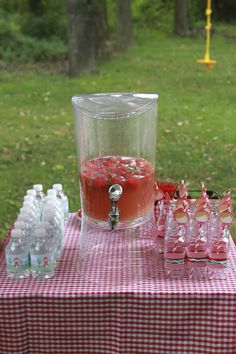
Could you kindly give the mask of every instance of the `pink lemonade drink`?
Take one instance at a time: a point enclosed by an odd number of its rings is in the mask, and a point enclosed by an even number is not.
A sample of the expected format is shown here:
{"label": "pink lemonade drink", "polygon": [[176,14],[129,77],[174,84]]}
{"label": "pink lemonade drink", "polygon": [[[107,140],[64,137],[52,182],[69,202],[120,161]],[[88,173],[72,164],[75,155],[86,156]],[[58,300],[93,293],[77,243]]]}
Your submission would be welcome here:
{"label": "pink lemonade drink", "polygon": [[118,204],[120,212],[120,222],[135,219],[146,215],[153,210],[154,204],[154,167],[150,162],[142,158],[119,156],[106,156],[88,160],[81,164],[80,175],[80,179],[82,190],[83,207],[86,215],[97,220],[107,221],[108,215],[110,209],[109,188],[112,184],[118,184],[122,186],[123,192]]}

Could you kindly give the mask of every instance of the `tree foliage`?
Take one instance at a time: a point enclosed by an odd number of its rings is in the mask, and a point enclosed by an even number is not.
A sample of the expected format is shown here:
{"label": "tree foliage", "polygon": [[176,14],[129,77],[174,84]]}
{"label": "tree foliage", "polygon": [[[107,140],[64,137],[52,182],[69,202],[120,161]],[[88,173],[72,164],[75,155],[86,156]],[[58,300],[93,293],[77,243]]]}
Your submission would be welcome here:
{"label": "tree foliage", "polygon": [[[67,52],[68,38],[67,31],[66,0],[1,0],[0,17],[0,61],[8,62],[12,60],[27,61],[55,60],[67,58]],[[119,38],[131,42],[132,34],[130,37],[121,32],[125,29],[124,25],[119,26],[119,31],[116,25],[117,21],[116,4],[129,3],[129,1],[121,0],[83,0],[83,4],[90,4],[90,10],[96,13],[93,17],[96,29],[96,38],[94,46],[95,58],[97,60],[107,55],[111,49],[111,39],[115,45],[115,39],[119,44]],[[144,29],[152,29],[171,34],[174,20],[174,9],[175,1],[171,0],[131,0],[133,33]],[[213,14],[213,22],[220,21],[236,21],[236,0],[212,0]],[[187,19],[190,30],[194,27],[196,22],[201,21],[205,21],[205,12],[207,0],[186,0],[188,7],[188,14]],[[88,36],[92,35],[88,26]],[[81,0],[73,0],[78,3]],[[106,10],[105,3],[108,5]]]}

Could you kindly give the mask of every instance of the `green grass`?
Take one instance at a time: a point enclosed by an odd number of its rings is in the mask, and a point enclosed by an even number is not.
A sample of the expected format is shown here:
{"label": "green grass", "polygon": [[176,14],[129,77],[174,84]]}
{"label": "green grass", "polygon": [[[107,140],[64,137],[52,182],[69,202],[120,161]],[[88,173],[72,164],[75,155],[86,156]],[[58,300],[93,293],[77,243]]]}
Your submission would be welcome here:
{"label": "green grass", "polygon": [[20,208],[25,190],[35,183],[43,183],[46,189],[56,182],[62,182],[69,197],[71,211],[79,209],[79,193],[78,186],[72,110],[70,100],[72,95],[76,93],[125,91],[156,92],[160,94],[159,103],[156,174],[158,178],[186,179],[192,188],[198,188],[201,180],[205,181],[208,188],[222,192],[230,188],[236,193],[236,76],[235,47],[234,43],[216,35],[212,43],[212,58],[218,61],[210,73],[203,67],[196,64],[196,60],[203,57],[204,44],[203,38],[185,39],[167,37],[163,35],[152,34],[146,37],[143,35],[131,49],[122,55],[116,56],[99,67],[99,75],[70,79],[65,76],[41,72],[1,72],[0,81],[0,207],[0,235],[4,235],[9,226],[14,220]]}

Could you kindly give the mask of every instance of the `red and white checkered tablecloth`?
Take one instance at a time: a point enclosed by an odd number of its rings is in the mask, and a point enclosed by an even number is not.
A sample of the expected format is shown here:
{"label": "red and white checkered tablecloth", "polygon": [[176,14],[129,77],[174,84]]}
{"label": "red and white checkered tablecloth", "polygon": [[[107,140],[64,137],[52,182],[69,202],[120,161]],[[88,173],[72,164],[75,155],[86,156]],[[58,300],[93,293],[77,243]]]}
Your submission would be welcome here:
{"label": "red and white checkered tablecloth", "polygon": [[7,278],[4,252],[0,257],[0,354],[90,353],[95,354],[179,354],[236,353],[236,247],[231,244],[231,266],[227,280],[210,280],[166,279],[161,273],[155,277],[144,279],[140,283],[129,278],[126,283],[109,285],[109,277],[106,285],[87,281],[77,273],[78,247],[78,239],[80,223],[76,216],[72,214],[68,222],[65,233],[65,247],[57,268],[55,277],[49,280],[36,280],[29,278],[22,280],[11,280]]}

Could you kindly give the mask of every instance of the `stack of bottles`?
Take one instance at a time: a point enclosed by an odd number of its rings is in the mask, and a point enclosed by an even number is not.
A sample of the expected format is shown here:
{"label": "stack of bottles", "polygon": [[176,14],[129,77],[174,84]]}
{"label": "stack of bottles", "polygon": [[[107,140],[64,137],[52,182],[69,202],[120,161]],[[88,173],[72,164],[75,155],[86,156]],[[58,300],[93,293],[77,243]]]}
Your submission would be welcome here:
{"label": "stack of bottles", "polygon": [[8,275],[10,278],[17,279],[25,278],[31,274],[33,278],[42,278],[44,279],[51,278],[54,274],[57,262],[63,249],[64,225],[68,218],[69,212],[68,199],[64,192],[61,184],[54,184],[52,189],[48,189],[46,197],[43,191],[43,186],[40,184],[35,184],[32,189],[27,190],[20,212],[14,225],[9,242],[5,250],[6,262]]}
{"label": "stack of bottles", "polygon": [[233,222],[232,204],[230,194],[226,194],[223,198],[218,201],[211,201],[208,197],[203,183],[202,186],[202,193],[197,200],[193,201],[188,199],[188,192],[183,183],[180,190],[180,199],[169,204],[165,227],[164,250],[164,267],[168,276],[196,278],[204,279],[209,278],[225,278],[227,274],[227,267],[229,260],[229,235],[228,226]]}

